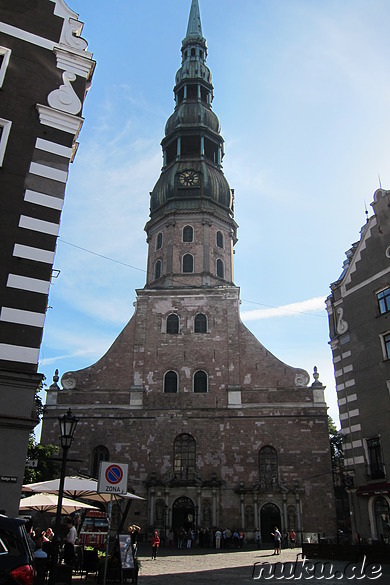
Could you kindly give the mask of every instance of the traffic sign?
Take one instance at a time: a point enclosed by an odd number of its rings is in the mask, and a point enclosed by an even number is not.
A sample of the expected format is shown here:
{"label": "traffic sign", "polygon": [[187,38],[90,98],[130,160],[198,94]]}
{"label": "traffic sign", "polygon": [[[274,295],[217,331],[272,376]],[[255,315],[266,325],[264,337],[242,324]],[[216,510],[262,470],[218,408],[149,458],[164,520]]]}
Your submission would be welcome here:
{"label": "traffic sign", "polygon": [[100,465],[98,485],[97,491],[100,493],[123,494],[127,494],[128,474],[128,464],[108,462],[101,462]]}

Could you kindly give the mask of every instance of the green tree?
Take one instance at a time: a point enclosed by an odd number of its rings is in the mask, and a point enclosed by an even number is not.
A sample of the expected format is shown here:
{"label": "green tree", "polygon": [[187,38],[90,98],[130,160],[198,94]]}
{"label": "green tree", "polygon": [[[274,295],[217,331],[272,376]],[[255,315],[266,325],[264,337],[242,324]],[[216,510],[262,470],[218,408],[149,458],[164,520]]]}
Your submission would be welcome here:
{"label": "green tree", "polygon": [[330,445],[333,480],[336,486],[338,484],[341,482],[343,474],[343,464],[344,460],[342,444],[342,437],[340,433],[337,429],[336,425],[332,418],[328,415],[328,428]]}
{"label": "green tree", "polygon": [[[30,435],[27,454],[28,461],[25,469],[24,478],[24,483],[33,483],[52,479],[57,475],[58,463],[51,458],[58,453],[58,447],[51,445],[45,445],[36,442],[34,436]],[[30,466],[33,462],[34,466]]]}
{"label": "green tree", "polygon": [[[44,445],[37,442],[33,430],[30,434],[27,453],[27,463],[25,468],[23,484],[51,480],[57,473],[58,463],[51,458],[58,453],[58,447],[54,445]],[[44,408],[39,392],[43,386],[43,381],[35,394],[35,410],[38,421],[40,421],[44,412]]]}

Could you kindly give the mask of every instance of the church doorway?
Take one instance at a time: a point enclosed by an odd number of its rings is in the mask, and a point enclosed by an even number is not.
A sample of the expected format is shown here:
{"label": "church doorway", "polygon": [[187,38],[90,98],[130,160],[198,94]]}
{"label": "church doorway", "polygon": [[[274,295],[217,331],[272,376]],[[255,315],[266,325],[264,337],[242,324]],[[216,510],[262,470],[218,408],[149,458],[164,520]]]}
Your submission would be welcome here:
{"label": "church doorway", "polygon": [[261,507],[260,516],[261,530],[262,542],[265,544],[273,543],[274,541],[272,534],[274,532],[274,528],[278,527],[281,532],[281,517],[279,509],[276,505],[271,503],[268,503]]}
{"label": "church doorway", "polygon": [[382,543],[388,544],[389,540],[390,526],[390,509],[389,504],[386,498],[382,496],[376,498],[374,506],[375,519],[377,534],[377,539]]}
{"label": "church doorway", "polygon": [[173,530],[183,528],[187,530],[195,526],[195,506],[193,501],[189,497],[182,496],[174,501],[172,509],[172,526]]}

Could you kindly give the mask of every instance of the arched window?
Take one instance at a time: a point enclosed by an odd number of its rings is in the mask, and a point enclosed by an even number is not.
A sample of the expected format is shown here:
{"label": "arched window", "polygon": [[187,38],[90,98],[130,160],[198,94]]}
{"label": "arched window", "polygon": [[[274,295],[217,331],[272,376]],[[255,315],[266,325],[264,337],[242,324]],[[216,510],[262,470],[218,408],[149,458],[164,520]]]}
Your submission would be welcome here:
{"label": "arched window", "polygon": [[374,512],[376,527],[377,536],[376,536],[379,541],[384,542],[384,539],[387,538],[388,532],[388,528],[390,520],[390,509],[388,501],[382,496],[375,498],[374,505]]}
{"label": "arched window", "polygon": [[177,393],[178,389],[178,377],[175,371],[169,371],[165,374],[164,379],[164,393]]}
{"label": "arched window", "polygon": [[200,313],[195,316],[194,325],[194,329],[195,333],[206,333],[207,331],[207,319],[206,315]]}
{"label": "arched window", "polygon": [[161,277],[162,269],[162,264],[161,260],[157,260],[155,264],[154,275],[155,280]]}
{"label": "arched window", "polygon": [[174,442],[174,473],[178,479],[186,479],[190,478],[194,475],[196,468],[196,444],[194,438],[188,434],[182,434],[177,436]]}
{"label": "arched window", "polygon": [[188,225],[183,228],[183,242],[193,242],[193,227]]}
{"label": "arched window", "polygon": [[278,470],[277,455],[276,451],[273,447],[269,446],[265,446],[260,450],[259,455],[259,465],[260,483],[261,489],[267,490],[271,490],[278,485]]}
{"label": "arched window", "polygon": [[191,254],[185,254],[183,257],[183,273],[192,273],[194,264],[193,257]]}
{"label": "arched window", "polygon": [[156,242],[156,250],[159,250],[162,246],[162,241],[163,237],[161,232],[160,231],[157,235]]}
{"label": "arched window", "polygon": [[217,259],[216,268],[217,266],[217,276],[221,278],[224,278],[224,265],[222,260],[221,259]]}
{"label": "arched window", "polygon": [[109,460],[109,450],[104,445],[99,445],[93,450],[92,457],[92,474],[91,472],[92,477],[98,478],[99,472],[100,462]]}
{"label": "arched window", "polygon": [[216,237],[216,241],[217,247],[221,248],[225,247],[223,245],[223,235],[221,231],[217,231]]}
{"label": "arched window", "polygon": [[179,332],[179,319],[178,315],[174,314],[170,314],[167,318],[166,323],[166,332],[169,334],[178,334]]}
{"label": "arched window", "polygon": [[208,383],[207,376],[206,372],[200,370],[195,373],[194,378],[194,393],[207,393],[208,387]]}

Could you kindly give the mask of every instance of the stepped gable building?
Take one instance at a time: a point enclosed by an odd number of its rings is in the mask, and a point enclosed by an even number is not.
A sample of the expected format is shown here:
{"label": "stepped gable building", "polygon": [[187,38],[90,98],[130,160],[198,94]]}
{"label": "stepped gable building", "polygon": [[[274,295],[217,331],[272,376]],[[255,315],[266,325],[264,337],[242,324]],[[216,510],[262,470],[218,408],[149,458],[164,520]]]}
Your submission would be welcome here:
{"label": "stepped gable building", "polygon": [[83,123],[82,106],[95,65],[86,43],[80,36],[83,25],[76,14],[61,0],[12,0],[0,4],[0,446],[0,507],[10,515],[17,515],[24,472],[29,434],[37,423],[34,407],[35,392],[43,376],[38,373],[38,360],[57,239],[69,166],[76,152],[78,134]]}
{"label": "stepped gable building", "polygon": [[327,300],[329,318],[330,344],[332,349],[344,452],[345,480],[349,495],[353,535],[359,533],[361,538],[370,541],[388,542],[390,537],[390,432],[389,428],[390,392],[390,191],[379,189],[375,192],[372,205],[374,213],[360,231],[360,239],[347,251],[342,273],[338,280],[331,285],[331,294]]}
{"label": "stepped gable building", "polygon": [[220,132],[220,123],[212,108],[213,88],[210,70],[206,65],[207,47],[202,32],[198,1],[192,1],[187,32],[182,44],[182,64],[176,75],[174,112],[167,121],[162,146],[164,163],[161,174],[150,196],[150,218],[145,227],[148,245],[148,268],[145,288],[138,290],[134,315],[106,354],[97,363],[85,369],[62,375],[62,390],[54,385],[49,389],[42,436],[45,443],[56,440],[56,418],[70,406],[80,420],[71,453],[85,462],[73,470],[96,475],[100,460],[129,463],[129,486],[148,501],[133,505],[133,512],[143,529],[229,526],[243,528],[250,538],[256,527],[261,527],[264,542],[269,542],[275,525],[300,531],[334,534],[335,521],[324,389],[318,379],[310,386],[307,372],[287,366],[269,352],[241,322],[239,312],[239,289],[233,282],[233,248],[237,241],[237,225],[234,219],[234,195],[223,173],[224,142]]}

